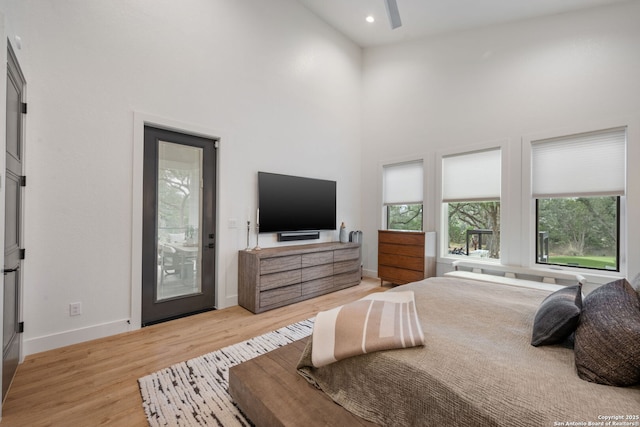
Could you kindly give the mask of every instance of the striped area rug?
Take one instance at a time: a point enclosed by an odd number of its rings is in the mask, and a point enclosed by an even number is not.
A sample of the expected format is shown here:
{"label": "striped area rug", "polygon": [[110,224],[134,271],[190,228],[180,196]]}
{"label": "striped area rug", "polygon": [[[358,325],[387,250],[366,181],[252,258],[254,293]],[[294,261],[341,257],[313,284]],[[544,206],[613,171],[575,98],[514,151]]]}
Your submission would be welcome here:
{"label": "striped area rug", "polygon": [[237,408],[228,392],[228,372],[231,367],[310,335],[313,328],[313,319],[308,319],[245,341],[169,367],[139,379],[138,381],[144,408],[150,427],[160,426],[251,426],[252,424]]}

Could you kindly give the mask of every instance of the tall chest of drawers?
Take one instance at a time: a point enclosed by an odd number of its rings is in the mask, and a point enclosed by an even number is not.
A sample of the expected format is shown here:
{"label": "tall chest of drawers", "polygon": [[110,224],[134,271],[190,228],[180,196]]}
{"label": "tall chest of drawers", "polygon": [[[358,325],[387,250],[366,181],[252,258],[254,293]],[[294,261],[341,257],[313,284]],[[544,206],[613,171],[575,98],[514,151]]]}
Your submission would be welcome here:
{"label": "tall chest of drawers", "polygon": [[382,282],[386,281],[400,285],[420,280],[435,275],[435,266],[432,266],[433,258],[427,258],[425,247],[426,240],[424,232],[385,230],[378,230],[378,276]]}
{"label": "tall chest of drawers", "polygon": [[359,284],[361,280],[361,253],[359,244],[331,242],[314,244],[269,248],[256,251],[239,251],[238,280],[238,304],[254,313],[258,313]]}

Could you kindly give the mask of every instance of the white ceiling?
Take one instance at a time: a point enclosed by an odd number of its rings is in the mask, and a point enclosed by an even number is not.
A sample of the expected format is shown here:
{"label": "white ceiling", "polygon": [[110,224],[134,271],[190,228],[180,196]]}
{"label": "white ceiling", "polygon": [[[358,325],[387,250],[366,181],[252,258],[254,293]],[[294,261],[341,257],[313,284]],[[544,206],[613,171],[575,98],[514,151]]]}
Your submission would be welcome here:
{"label": "white ceiling", "polygon": [[[361,47],[368,47],[392,43],[445,33],[464,30],[566,12],[620,2],[628,0],[396,0],[403,25],[393,31],[390,26],[386,13],[385,0],[297,0]],[[375,16],[375,22],[371,24],[364,21],[367,15]]]}

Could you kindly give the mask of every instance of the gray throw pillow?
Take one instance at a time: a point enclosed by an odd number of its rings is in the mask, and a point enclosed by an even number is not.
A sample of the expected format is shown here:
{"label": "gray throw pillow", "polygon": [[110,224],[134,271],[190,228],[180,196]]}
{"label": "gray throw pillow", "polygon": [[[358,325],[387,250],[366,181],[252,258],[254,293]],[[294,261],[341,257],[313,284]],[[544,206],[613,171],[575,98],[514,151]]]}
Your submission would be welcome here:
{"label": "gray throw pillow", "polygon": [[590,382],[615,386],[629,386],[640,382],[640,299],[627,280],[621,279],[602,286],[590,293],[584,300],[580,322],[575,334],[575,360],[579,377]]}
{"label": "gray throw pillow", "polygon": [[539,307],[535,315],[533,329],[531,344],[534,346],[548,345],[560,343],[569,337],[575,330],[578,324],[582,307],[582,299],[581,284],[569,286],[556,291],[545,298]]}

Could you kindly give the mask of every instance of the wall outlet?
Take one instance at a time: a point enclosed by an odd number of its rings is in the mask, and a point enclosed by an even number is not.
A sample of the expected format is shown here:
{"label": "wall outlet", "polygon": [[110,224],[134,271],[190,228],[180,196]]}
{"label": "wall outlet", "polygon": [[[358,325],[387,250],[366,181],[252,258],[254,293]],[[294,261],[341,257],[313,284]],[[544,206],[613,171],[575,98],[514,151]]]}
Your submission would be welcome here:
{"label": "wall outlet", "polygon": [[77,302],[75,303],[70,303],[69,306],[69,315],[72,316],[77,316],[82,314],[82,304],[81,302]]}

